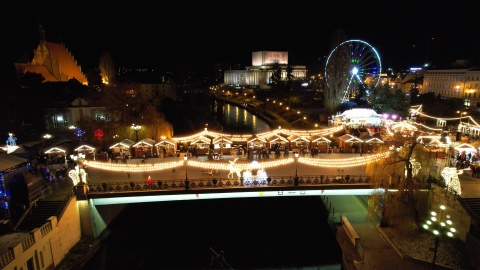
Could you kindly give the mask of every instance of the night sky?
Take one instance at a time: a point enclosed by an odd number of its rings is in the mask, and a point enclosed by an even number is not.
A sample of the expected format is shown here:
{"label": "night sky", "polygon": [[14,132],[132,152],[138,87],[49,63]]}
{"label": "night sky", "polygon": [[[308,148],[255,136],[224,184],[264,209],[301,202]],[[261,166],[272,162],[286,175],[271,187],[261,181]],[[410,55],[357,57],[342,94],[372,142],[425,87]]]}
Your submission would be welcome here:
{"label": "night sky", "polygon": [[132,67],[149,67],[165,71],[188,70],[214,70],[214,64],[220,62],[227,67],[236,64],[243,66],[250,65],[252,51],[289,51],[289,64],[306,65],[309,70],[316,69],[332,50],[331,42],[335,31],[341,29],[348,39],[360,39],[372,45],[380,54],[383,67],[401,69],[422,64],[428,59],[440,67],[460,59],[470,59],[478,63],[480,56],[480,22],[475,17],[473,4],[465,1],[399,1],[379,4],[367,3],[352,4],[344,1],[319,2],[315,4],[308,1],[279,3],[261,1],[213,3],[203,2],[192,3],[180,1],[174,3],[129,1],[124,4],[101,6],[97,3],[79,2],[56,5],[42,1],[30,3],[16,0],[12,7],[0,9],[1,30],[0,43],[1,62],[12,62],[25,51],[31,52],[37,43],[38,37],[37,31],[39,23],[45,28],[47,41],[64,43],[84,70],[97,67],[103,50],[109,51],[117,65]]}

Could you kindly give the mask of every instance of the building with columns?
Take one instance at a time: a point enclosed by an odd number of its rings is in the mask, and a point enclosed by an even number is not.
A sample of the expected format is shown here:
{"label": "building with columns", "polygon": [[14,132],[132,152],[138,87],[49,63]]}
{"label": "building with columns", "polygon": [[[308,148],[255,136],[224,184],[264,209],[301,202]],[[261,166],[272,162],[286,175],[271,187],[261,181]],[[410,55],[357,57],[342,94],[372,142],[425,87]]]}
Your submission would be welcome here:
{"label": "building with columns", "polygon": [[[224,84],[228,86],[237,87],[249,87],[261,90],[267,90],[271,89],[270,85],[271,81],[271,77],[274,71],[274,64],[278,63],[282,71],[281,74],[281,80],[287,80],[288,52],[270,51],[258,51],[256,52],[252,52],[252,66],[247,66],[245,70],[228,70],[224,71]],[[290,66],[292,69],[293,80],[297,81],[306,79],[307,73],[306,65],[296,65],[294,66]]]}

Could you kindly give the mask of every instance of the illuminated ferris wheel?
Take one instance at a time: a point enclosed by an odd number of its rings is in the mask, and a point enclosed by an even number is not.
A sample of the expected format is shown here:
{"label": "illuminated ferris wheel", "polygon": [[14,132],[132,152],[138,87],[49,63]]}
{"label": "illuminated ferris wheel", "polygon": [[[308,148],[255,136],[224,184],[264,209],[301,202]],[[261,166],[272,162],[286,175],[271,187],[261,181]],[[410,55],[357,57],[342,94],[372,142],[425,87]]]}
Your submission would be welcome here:
{"label": "illuminated ferris wheel", "polygon": [[328,87],[336,89],[342,89],[342,101],[346,101],[355,98],[364,98],[368,95],[369,91],[377,86],[380,80],[381,74],[381,62],[379,54],[371,45],[364,41],[360,40],[347,40],[338,45],[332,50],[327,59],[325,69],[325,79]]}

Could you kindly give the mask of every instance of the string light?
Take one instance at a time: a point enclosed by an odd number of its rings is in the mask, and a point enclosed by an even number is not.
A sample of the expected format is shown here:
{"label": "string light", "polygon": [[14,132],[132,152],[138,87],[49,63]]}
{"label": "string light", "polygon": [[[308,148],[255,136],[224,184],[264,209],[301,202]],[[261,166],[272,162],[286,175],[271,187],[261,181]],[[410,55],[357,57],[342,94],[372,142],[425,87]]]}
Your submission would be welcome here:
{"label": "string light", "polygon": [[[340,158],[336,159],[330,158],[315,158],[299,157],[297,162],[310,166],[328,168],[336,167],[345,168],[361,166],[387,158],[392,154],[390,151],[369,155],[357,156],[349,158]],[[131,172],[152,172],[166,170],[183,166],[183,161],[177,161],[142,164],[128,164],[108,163],[93,161],[84,161],[84,164],[90,167],[102,170],[110,171]],[[229,171],[228,167],[229,163],[212,162],[206,161],[189,160],[189,167],[204,168],[209,168],[219,170]],[[285,158],[285,159],[261,162],[262,167],[266,169],[287,165],[295,162],[295,158]],[[235,164],[242,170],[246,170],[250,163]]]}

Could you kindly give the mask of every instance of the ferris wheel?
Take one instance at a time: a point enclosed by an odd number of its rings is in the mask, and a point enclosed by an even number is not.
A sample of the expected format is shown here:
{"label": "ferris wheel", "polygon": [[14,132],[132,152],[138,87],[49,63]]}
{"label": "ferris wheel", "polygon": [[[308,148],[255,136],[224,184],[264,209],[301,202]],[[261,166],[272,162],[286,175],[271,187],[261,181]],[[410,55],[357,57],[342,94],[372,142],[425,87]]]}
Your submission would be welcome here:
{"label": "ferris wheel", "polygon": [[332,50],[327,59],[325,69],[325,79],[327,86],[342,90],[342,101],[346,101],[355,98],[364,98],[368,95],[369,91],[377,86],[380,80],[381,74],[381,62],[379,54],[371,45],[364,41],[360,40],[348,40],[341,43]]}

